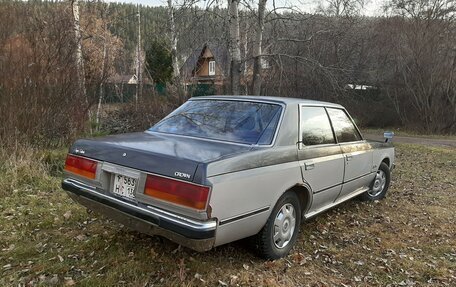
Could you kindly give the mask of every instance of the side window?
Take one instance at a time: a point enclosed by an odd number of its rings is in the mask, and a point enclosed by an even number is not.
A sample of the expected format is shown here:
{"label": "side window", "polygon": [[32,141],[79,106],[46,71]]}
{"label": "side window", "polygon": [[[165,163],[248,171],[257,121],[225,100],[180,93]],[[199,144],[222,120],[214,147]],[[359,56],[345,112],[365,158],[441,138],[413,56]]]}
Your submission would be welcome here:
{"label": "side window", "polygon": [[361,140],[361,137],[359,133],[356,129],[350,118],[348,116],[345,111],[340,109],[328,108],[327,110],[331,120],[338,142],[348,142]]}
{"label": "side window", "polygon": [[301,121],[302,143],[307,146],[313,145],[326,144],[334,144],[335,142],[333,134],[329,120],[326,112],[323,107],[301,107]]}

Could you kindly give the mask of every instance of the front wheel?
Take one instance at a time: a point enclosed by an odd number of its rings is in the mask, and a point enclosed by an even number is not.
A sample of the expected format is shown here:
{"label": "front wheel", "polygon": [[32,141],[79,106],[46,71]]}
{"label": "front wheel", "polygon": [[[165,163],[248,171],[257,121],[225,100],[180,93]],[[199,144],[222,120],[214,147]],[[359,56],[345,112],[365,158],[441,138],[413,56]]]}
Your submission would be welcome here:
{"label": "front wheel", "polygon": [[363,194],[362,193],[361,199],[367,201],[371,201],[378,200],[384,198],[388,190],[390,182],[390,169],[386,163],[382,162],[380,165],[378,170],[369,190]]}
{"label": "front wheel", "polygon": [[298,196],[293,192],[288,192],[280,197],[265,225],[256,237],[258,253],[265,259],[276,259],[281,258],[287,255],[296,241],[300,226],[301,220],[301,209]]}

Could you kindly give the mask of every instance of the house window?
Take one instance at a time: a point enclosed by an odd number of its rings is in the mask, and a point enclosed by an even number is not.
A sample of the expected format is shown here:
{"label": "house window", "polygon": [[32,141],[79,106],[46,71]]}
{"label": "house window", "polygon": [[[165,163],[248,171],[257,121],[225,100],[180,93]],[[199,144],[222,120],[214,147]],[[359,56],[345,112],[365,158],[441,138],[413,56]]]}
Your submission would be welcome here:
{"label": "house window", "polygon": [[269,61],[267,59],[261,58],[260,60],[261,68],[264,69],[269,69],[270,67]]}
{"label": "house window", "polygon": [[211,76],[215,75],[215,61],[209,61],[209,76]]}

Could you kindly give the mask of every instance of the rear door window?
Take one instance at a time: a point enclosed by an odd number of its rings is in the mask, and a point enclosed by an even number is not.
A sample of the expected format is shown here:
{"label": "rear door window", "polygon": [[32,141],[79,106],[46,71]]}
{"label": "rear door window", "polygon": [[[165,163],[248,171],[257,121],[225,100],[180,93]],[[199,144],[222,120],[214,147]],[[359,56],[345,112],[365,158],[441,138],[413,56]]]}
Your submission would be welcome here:
{"label": "rear door window", "polygon": [[339,143],[348,142],[358,141],[362,139],[359,133],[351,120],[344,110],[332,108],[328,108],[327,110],[331,120],[332,125],[334,129],[334,132]]}
{"label": "rear door window", "polygon": [[321,107],[305,107],[305,106],[301,108],[301,123],[302,139],[302,143],[307,146],[326,144],[334,144],[335,141],[331,127],[325,108]]}

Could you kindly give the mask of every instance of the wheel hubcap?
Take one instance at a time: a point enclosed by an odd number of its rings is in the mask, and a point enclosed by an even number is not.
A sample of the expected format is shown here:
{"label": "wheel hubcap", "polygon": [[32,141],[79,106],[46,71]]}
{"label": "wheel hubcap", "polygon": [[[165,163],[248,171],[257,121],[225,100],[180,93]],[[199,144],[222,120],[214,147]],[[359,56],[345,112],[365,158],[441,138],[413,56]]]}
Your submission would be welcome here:
{"label": "wheel hubcap", "polygon": [[277,214],[274,221],[273,240],[276,247],[280,249],[286,247],[289,243],[294,234],[295,229],[296,217],[296,213],[294,208],[292,204],[288,203],[283,205]]}
{"label": "wheel hubcap", "polygon": [[380,170],[378,171],[377,172],[376,177],[375,177],[372,189],[368,192],[369,195],[373,197],[375,197],[379,195],[384,189],[386,184],[386,176],[384,172],[385,171]]}

